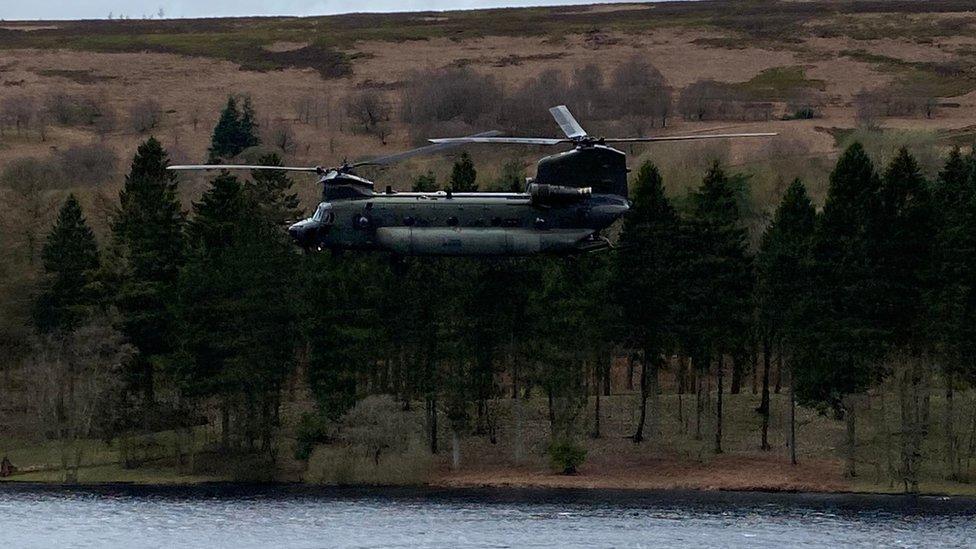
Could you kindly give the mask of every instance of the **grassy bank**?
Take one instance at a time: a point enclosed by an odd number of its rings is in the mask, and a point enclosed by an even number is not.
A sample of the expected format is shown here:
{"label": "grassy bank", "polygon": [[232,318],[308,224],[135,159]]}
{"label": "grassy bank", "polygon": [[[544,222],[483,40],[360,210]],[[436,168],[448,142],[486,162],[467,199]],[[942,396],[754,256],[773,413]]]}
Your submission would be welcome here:
{"label": "grassy bank", "polygon": [[[857,450],[858,477],[845,479],[842,470],[844,423],[803,407],[797,409],[798,465],[790,465],[787,446],[788,402],[784,394],[773,394],[768,452],[759,450],[760,415],[754,411],[759,399],[747,386],[745,394],[726,395],[724,454],[713,454],[714,409],[703,412],[700,438],[696,436],[697,415],[694,395],[662,395],[659,402],[662,413],[655,423],[659,432],[638,446],[628,439],[636,423],[637,397],[631,393],[601,398],[600,438],[593,438],[596,400],[592,397],[579,422],[580,438],[587,450],[587,459],[576,476],[553,474],[546,458],[548,427],[546,400],[538,397],[521,403],[521,413],[510,398],[492,402],[494,438],[469,432],[461,436],[459,469],[451,468],[451,432],[442,428],[437,455],[428,451],[423,414],[416,409],[379,422],[364,411],[343,425],[344,432],[353,433],[370,424],[369,439],[343,437],[331,444],[318,446],[306,463],[291,459],[295,441],[286,433],[279,439],[279,460],[273,479],[332,485],[428,485],[463,488],[488,486],[607,489],[663,489],[897,493],[903,490],[898,478],[899,442],[897,405],[893,393],[871,395],[862,408]],[[246,480],[239,468],[248,464],[211,454],[216,432],[202,430],[196,439],[195,464],[178,467],[173,433],[156,433],[152,452],[138,468],[124,468],[118,442],[87,441],[77,479],[81,483],[193,484],[203,482]],[[934,395],[930,399],[931,428],[923,445],[921,493],[976,496],[976,484],[944,480],[943,400]],[[4,451],[21,471],[4,481],[61,482],[58,445],[49,442],[7,441]],[[963,480],[976,477],[976,465],[968,451],[976,394],[956,394],[956,430],[963,435]]]}

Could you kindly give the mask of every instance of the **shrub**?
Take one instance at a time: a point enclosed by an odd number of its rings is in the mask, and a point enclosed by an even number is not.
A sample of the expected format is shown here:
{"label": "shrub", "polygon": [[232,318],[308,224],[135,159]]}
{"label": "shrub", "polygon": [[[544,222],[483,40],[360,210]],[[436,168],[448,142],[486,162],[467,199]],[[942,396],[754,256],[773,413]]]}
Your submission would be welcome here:
{"label": "shrub", "polygon": [[551,443],[548,450],[551,465],[553,469],[558,471],[562,474],[569,475],[576,474],[578,468],[585,460],[587,452],[583,447],[572,441],[566,440],[562,440]]}
{"label": "shrub", "polygon": [[328,442],[331,438],[332,428],[329,421],[318,414],[310,413],[302,416],[296,431],[296,444],[294,454],[295,459],[302,460],[307,460],[311,456],[316,444]]}

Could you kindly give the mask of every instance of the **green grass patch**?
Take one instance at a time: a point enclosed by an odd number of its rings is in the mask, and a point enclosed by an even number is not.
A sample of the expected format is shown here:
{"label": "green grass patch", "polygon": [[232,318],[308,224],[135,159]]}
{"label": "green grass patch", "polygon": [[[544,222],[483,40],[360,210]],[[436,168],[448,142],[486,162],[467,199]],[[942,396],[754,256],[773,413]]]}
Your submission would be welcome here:
{"label": "green grass patch", "polygon": [[733,86],[736,90],[754,100],[783,100],[792,97],[799,91],[806,89],[822,91],[826,90],[826,82],[818,79],[810,79],[806,77],[805,68],[801,66],[785,66],[766,69],[747,81]]}
{"label": "green grass patch", "polygon": [[840,55],[859,61],[873,64],[878,70],[899,75],[892,87],[896,90],[900,88],[920,96],[945,97],[952,97],[966,94],[976,89],[976,61],[963,59],[945,62],[915,62],[869,52],[862,49],[855,50],[841,50]]}

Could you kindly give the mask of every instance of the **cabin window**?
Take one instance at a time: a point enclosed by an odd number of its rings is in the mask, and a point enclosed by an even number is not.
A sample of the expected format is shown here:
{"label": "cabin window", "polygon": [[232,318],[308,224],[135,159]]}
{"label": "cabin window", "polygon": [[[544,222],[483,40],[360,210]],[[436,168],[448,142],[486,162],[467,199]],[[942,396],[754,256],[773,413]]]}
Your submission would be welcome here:
{"label": "cabin window", "polygon": [[403,218],[403,225],[408,226],[412,226],[415,224],[416,220],[411,216],[407,216]]}
{"label": "cabin window", "polygon": [[491,225],[495,227],[497,227],[501,225],[503,220],[499,217],[493,217],[491,220]]}
{"label": "cabin window", "polygon": [[459,222],[457,217],[453,216],[447,218],[446,223],[449,226],[457,226]]}

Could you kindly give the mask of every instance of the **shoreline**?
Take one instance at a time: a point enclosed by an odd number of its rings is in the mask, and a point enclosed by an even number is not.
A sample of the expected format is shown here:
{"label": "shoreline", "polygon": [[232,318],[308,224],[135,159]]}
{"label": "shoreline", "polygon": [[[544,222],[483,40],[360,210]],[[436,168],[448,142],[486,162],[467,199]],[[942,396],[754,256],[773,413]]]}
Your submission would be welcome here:
{"label": "shoreline", "polygon": [[394,498],[428,497],[448,499],[505,500],[527,496],[531,499],[561,500],[578,499],[613,499],[622,501],[667,498],[672,502],[738,499],[792,499],[809,502],[848,502],[867,501],[899,503],[930,501],[935,502],[951,501],[966,505],[976,514],[976,496],[934,492],[914,494],[856,490],[814,491],[785,488],[641,488],[558,486],[497,484],[463,485],[439,483],[409,484],[361,484],[335,485],[285,481],[252,482],[248,481],[214,480],[180,483],[115,481],[70,483],[7,479],[0,481],[0,494],[15,492],[43,493],[48,492],[162,496],[169,494],[176,496],[226,497],[255,496],[345,496],[350,497],[383,496]]}
{"label": "shoreline", "polygon": [[871,492],[805,492],[801,491],[678,489],[530,487],[498,486],[380,485],[355,485],[341,486],[286,482],[255,483],[226,481],[211,481],[194,484],[148,484],[121,482],[105,482],[86,484],[66,484],[31,481],[8,481],[0,482],[0,497],[6,494],[65,494],[98,496],[191,499],[266,499],[319,498],[345,500],[380,498],[393,500],[453,503],[475,502],[499,504],[562,503],[572,505],[617,505],[625,507],[702,507],[718,509],[732,505],[745,506],[775,505],[841,512],[880,511],[908,514],[959,515],[976,516],[976,497],[961,495],[923,494],[914,495]]}

